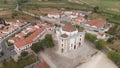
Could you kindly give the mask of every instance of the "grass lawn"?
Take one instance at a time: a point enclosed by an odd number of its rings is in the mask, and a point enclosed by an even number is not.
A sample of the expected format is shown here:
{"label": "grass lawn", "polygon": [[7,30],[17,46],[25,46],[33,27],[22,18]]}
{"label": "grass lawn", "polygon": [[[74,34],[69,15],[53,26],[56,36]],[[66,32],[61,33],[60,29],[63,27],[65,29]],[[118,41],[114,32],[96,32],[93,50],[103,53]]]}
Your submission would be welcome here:
{"label": "grass lawn", "polygon": [[20,59],[17,63],[12,60],[4,62],[3,63],[3,67],[6,68],[23,68],[27,65],[29,65],[35,62],[37,57],[33,56],[31,56],[24,58]]}
{"label": "grass lawn", "polygon": [[88,16],[90,17],[88,18],[92,19],[96,19],[101,18],[102,19],[106,19],[112,16],[110,14],[100,13],[94,13]]}
{"label": "grass lawn", "polygon": [[117,15],[113,16],[109,18],[108,17],[108,21],[113,22],[111,23],[119,24],[120,26],[120,15]]}

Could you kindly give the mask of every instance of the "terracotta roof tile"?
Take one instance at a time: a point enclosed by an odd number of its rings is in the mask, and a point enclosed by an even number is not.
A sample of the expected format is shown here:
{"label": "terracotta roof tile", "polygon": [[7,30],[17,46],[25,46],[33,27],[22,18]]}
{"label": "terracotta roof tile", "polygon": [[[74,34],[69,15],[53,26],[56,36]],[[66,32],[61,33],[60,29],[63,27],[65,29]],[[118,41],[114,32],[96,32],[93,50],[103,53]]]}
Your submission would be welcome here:
{"label": "terracotta roof tile", "polygon": [[42,62],[38,63],[38,64],[33,67],[35,68],[50,68],[48,64],[44,62]]}
{"label": "terracotta roof tile", "polygon": [[21,40],[17,42],[15,42],[15,46],[18,48],[22,47],[33,42],[34,42],[34,40],[40,33],[44,31],[45,28],[40,28],[28,37],[23,40]]}
{"label": "terracotta roof tile", "polygon": [[71,32],[76,30],[74,26],[70,23],[68,23],[64,26],[66,27],[63,27],[63,30],[66,31]]}
{"label": "terracotta roof tile", "polygon": [[101,28],[99,27],[103,26],[104,22],[103,20],[92,20],[87,23],[91,26],[96,26],[97,28]]}
{"label": "terracotta roof tile", "polygon": [[80,17],[76,19],[75,20],[76,23],[79,22],[83,21],[85,19],[82,17]]}

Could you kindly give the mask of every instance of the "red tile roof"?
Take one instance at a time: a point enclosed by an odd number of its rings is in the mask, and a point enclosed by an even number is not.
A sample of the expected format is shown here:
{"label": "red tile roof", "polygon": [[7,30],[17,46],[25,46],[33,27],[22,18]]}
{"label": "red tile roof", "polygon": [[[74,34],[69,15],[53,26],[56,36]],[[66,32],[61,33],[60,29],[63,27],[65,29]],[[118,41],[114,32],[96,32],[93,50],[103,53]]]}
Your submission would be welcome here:
{"label": "red tile roof", "polygon": [[30,26],[26,29],[30,31],[30,32],[34,32],[37,28],[33,27],[35,26]]}
{"label": "red tile roof", "polygon": [[82,17],[80,17],[76,19],[75,20],[76,23],[79,22],[83,21],[85,19]]}
{"label": "red tile roof", "polygon": [[53,15],[58,15],[60,13],[55,12],[51,12],[48,14]]}
{"label": "red tile roof", "polygon": [[23,37],[27,35],[25,34],[21,32],[22,33],[20,33],[15,36],[18,36]]}
{"label": "red tile roof", "polygon": [[50,67],[47,63],[43,62],[40,62],[40,63],[34,66],[34,68],[50,68]]}
{"label": "red tile roof", "polygon": [[62,29],[65,31],[71,32],[76,30],[74,26],[70,23],[65,24],[65,27]]}
{"label": "red tile roof", "polygon": [[8,31],[10,30],[6,29],[1,32],[10,32]]}
{"label": "red tile roof", "polygon": [[37,26],[41,27],[42,26],[47,23],[43,22],[40,22],[36,24],[38,25]]}
{"label": "red tile roof", "polygon": [[13,40],[15,42],[22,40],[24,40],[24,38],[12,37],[14,38],[10,38],[9,40]]}
{"label": "red tile roof", "polygon": [[10,25],[9,27],[10,31],[11,29],[15,29],[16,27],[14,25]]}
{"label": "red tile roof", "polygon": [[92,20],[87,23],[91,26],[96,26],[98,28],[102,27],[104,25],[104,21],[102,20]]}
{"label": "red tile roof", "polygon": [[28,37],[23,40],[21,40],[17,42],[15,42],[15,46],[18,48],[20,48],[28,44],[32,44],[30,43],[34,42],[34,40],[40,33],[44,31],[45,28],[40,28]]}

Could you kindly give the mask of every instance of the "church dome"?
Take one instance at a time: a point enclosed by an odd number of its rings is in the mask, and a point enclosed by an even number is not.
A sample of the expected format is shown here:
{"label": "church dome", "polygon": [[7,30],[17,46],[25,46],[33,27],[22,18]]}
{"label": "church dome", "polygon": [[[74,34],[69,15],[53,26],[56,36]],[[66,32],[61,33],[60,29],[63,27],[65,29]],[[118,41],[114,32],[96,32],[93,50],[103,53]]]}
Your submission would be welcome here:
{"label": "church dome", "polygon": [[63,26],[63,31],[70,32],[76,31],[76,28],[70,23],[66,23],[64,27]]}

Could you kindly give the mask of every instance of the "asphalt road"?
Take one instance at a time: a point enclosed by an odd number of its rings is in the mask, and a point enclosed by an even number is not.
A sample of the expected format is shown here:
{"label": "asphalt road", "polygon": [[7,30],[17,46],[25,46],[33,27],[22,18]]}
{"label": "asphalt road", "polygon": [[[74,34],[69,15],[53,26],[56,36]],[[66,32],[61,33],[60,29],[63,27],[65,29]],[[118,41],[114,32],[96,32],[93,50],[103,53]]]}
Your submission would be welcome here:
{"label": "asphalt road", "polygon": [[23,29],[31,25],[31,23],[24,25],[23,27],[19,28],[15,31],[12,33],[8,35],[4,38],[1,40],[0,39],[0,44],[2,48],[2,53],[3,51],[4,55],[0,57],[0,61],[5,60],[3,59],[8,59],[13,55],[15,54],[14,47],[15,46],[12,46],[8,47],[6,43],[6,42],[9,38],[13,36],[17,33],[21,31]]}

